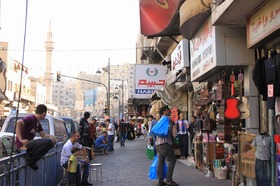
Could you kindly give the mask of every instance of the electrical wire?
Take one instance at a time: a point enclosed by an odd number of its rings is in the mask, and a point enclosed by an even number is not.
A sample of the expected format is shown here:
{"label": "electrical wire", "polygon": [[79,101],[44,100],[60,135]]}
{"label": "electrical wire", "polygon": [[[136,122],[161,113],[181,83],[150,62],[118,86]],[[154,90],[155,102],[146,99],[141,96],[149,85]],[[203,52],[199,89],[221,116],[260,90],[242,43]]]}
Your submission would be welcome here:
{"label": "electrical wire", "polygon": [[[137,49],[137,50],[146,48],[144,47],[135,47],[137,48],[133,47],[135,48],[112,48],[96,49],[69,49],[53,50],[53,52],[91,52],[98,51],[96,52],[101,51],[118,51],[133,50]],[[45,52],[45,50],[43,49],[28,49],[24,51],[33,52]],[[14,51],[12,52],[18,51],[22,51],[20,50],[6,50],[9,51]]]}
{"label": "electrical wire", "polygon": [[[21,98],[22,82],[23,78],[23,70],[24,64],[25,50],[26,38],[27,22],[28,4],[28,0],[26,0],[25,14],[25,18],[24,33],[23,40],[22,57],[21,69],[20,82],[19,93],[18,98],[18,102],[16,112],[16,118],[14,126],[13,136],[12,141],[12,145],[14,145],[15,141],[14,143],[15,137],[17,124],[19,111],[19,107]],[[8,185],[11,185],[10,182],[11,167],[13,162],[12,161],[13,151],[10,156],[10,161],[8,170],[8,174],[7,178],[8,182]]]}

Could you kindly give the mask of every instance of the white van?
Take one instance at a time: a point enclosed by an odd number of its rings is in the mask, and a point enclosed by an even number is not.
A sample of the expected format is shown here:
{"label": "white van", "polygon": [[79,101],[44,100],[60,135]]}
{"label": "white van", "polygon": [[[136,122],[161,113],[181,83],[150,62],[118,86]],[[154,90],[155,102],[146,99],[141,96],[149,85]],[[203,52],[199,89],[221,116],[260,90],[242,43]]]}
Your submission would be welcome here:
{"label": "white van", "polygon": [[[45,133],[48,134],[52,135],[56,137],[57,141],[63,141],[68,139],[68,136],[65,124],[63,120],[61,118],[50,115],[47,114],[44,120],[39,121],[41,124]],[[30,115],[30,113],[19,113],[18,116],[18,118],[16,118],[16,114],[10,114],[6,119],[2,127],[1,132],[5,132],[12,133],[12,135],[15,131],[14,129],[15,123],[16,121],[28,115]],[[38,133],[37,132],[35,138],[36,138],[40,137]]]}

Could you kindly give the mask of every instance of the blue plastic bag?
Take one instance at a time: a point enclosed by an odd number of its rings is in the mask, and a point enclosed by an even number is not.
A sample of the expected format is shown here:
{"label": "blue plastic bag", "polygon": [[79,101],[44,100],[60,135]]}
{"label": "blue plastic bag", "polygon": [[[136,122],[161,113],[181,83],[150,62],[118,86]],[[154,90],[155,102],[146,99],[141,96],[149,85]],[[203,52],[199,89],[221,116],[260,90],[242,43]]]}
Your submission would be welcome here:
{"label": "blue plastic bag", "polygon": [[[149,176],[150,180],[157,179],[157,169],[156,171],[158,162],[158,156],[156,156],[158,155],[154,156],[154,159],[151,165],[150,166]],[[167,170],[168,168],[165,161],[164,165],[163,178],[166,178]]]}
{"label": "blue plastic bag", "polygon": [[156,136],[167,138],[168,137],[169,121],[170,121],[169,117],[165,116],[164,116],[162,117],[161,117],[159,121],[156,124],[151,130],[151,133]]}

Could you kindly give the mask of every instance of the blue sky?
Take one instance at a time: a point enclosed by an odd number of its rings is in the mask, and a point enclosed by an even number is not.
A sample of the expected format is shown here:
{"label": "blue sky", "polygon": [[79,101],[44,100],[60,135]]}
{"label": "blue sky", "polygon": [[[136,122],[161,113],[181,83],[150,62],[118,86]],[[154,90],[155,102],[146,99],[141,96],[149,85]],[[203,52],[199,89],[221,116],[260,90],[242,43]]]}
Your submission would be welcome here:
{"label": "blue sky", "polygon": [[[24,65],[28,67],[35,76],[44,73],[46,56],[44,47],[50,20],[53,34],[54,48],[52,59],[53,63],[52,70],[54,72],[61,70],[63,74],[72,75],[80,71],[85,71],[95,73],[98,68],[105,66],[108,62],[109,57],[112,64],[135,63],[135,50],[137,35],[140,31],[139,10],[139,0],[36,0],[28,0],[26,44],[25,46]],[[26,4],[26,0],[2,0],[1,5],[0,24],[1,28],[0,33],[0,40],[9,42],[9,56],[21,62],[23,55],[23,44]]]}

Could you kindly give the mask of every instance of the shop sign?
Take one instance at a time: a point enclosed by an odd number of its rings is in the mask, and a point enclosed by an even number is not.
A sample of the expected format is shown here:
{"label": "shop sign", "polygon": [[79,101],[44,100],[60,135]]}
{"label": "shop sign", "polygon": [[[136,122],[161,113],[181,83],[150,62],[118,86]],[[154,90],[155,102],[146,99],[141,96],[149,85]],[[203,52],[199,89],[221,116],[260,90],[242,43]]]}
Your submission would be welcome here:
{"label": "shop sign", "polygon": [[189,45],[187,40],[186,39],[182,39],[178,45],[174,50],[171,55],[171,70],[173,75],[175,75],[178,71],[184,67],[189,67]]}
{"label": "shop sign", "polygon": [[193,81],[212,69],[216,66],[216,47],[215,43],[216,39],[216,27],[212,26],[211,21],[209,18],[190,41],[190,55],[191,81]]}
{"label": "shop sign", "polygon": [[248,18],[247,23],[247,47],[249,48],[256,44],[268,36],[272,33],[280,28],[280,1],[276,0],[270,0],[263,6],[257,11]]}
{"label": "shop sign", "polygon": [[165,76],[166,70],[166,66],[158,65],[136,65],[135,68],[135,87],[134,98],[137,98],[148,99],[149,97],[154,91],[159,89],[165,86],[166,80],[166,74]]}

